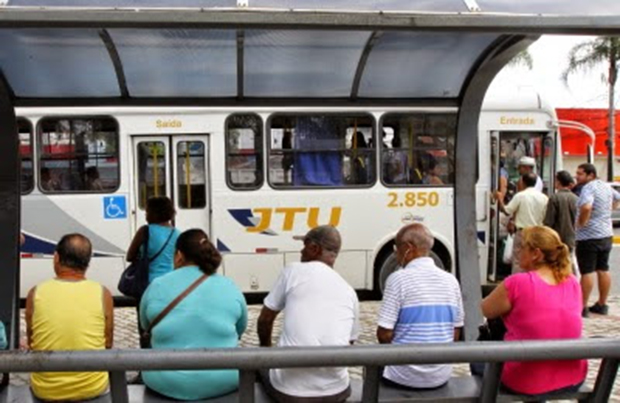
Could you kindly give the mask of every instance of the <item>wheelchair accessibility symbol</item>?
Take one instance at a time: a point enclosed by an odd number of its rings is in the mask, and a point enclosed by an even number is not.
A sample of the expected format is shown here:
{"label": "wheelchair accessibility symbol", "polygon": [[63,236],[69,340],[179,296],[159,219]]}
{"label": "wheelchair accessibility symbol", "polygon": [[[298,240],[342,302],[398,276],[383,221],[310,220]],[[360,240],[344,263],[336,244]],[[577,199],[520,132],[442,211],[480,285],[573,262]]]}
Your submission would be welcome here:
{"label": "wheelchair accessibility symbol", "polygon": [[127,218],[127,205],[125,196],[112,196],[108,197],[104,197],[103,199],[104,219],[122,219]]}

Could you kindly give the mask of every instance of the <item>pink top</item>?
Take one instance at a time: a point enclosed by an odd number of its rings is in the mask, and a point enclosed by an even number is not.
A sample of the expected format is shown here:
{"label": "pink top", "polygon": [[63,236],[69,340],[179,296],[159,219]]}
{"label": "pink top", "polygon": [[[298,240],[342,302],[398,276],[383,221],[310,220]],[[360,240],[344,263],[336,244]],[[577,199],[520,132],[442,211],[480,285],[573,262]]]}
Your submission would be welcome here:
{"label": "pink top", "polygon": [[[582,334],[582,295],[579,283],[573,275],[558,285],[549,285],[535,272],[513,274],[504,281],[512,309],[503,319],[507,329],[505,340],[579,339]],[[520,362],[505,362],[502,374],[502,383],[513,391],[525,394],[540,394],[579,384],[585,379],[587,372],[587,360],[561,361]]]}

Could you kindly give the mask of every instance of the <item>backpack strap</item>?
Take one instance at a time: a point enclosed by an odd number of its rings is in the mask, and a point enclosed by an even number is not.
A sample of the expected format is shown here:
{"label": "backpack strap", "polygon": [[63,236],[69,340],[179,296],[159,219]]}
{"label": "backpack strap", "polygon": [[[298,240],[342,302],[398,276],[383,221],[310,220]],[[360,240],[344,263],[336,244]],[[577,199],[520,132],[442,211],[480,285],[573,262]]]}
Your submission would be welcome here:
{"label": "backpack strap", "polygon": [[[174,227],[173,227],[166,241],[161,248],[153,257],[149,258],[149,263],[150,263],[157,259],[167,246],[169,243],[174,233],[175,229]],[[147,231],[149,230],[147,226]],[[148,236],[147,238],[147,242],[148,242]],[[147,254],[148,253],[148,249],[147,250]],[[147,246],[147,247],[148,248],[148,243]]]}

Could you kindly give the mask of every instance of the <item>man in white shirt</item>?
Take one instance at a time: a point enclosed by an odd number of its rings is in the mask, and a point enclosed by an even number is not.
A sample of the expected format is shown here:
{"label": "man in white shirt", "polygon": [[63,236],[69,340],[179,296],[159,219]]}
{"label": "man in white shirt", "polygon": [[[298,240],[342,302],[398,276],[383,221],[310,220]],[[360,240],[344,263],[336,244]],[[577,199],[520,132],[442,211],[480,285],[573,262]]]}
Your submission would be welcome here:
{"label": "man in white shirt", "polygon": [[[305,236],[296,238],[303,240],[304,246],[301,252],[301,262],[293,263],[284,268],[271,291],[264,301],[264,305],[258,320],[258,333],[261,347],[271,347],[274,320],[281,310],[285,310],[283,327],[278,346],[343,346],[351,344],[357,339],[359,332],[359,304],[355,291],[333,268],[341,246],[341,238],[337,229],[331,226],[319,226],[309,231]],[[347,368],[337,367],[323,368],[275,369],[260,372],[260,376],[268,394],[278,402],[305,402],[309,401],[336,402],[346,401],[351,392]]]}
{"label": "man in white shirt", "polygon": [[[464,324],[464,313],[460,288],[457,280],[453,275],[437,267],[429,255],[434,242],[433,236],[425,226],[419,223],[404,226],[397,235],[395,243],[396,260],[404,268],[393,273],[388,277],[378,320],[377,339],[382,344],[448,343],[459,339],[460,329]],[[421,389],[437,388],[443,386],[451,377],[452,367],[448,364],[434,364],[430,365],[407,365],[386,367],[383,373],[383,383],[394,386]]]}
{"label": "man in white shirt", "polygon": [[535,173],[532,172],[522,175],[521,180],[525,188],[514,196],[508,205],[504,205],[503,199],[498,191],[496,194],[499,209],[505,214],[513,217],[517,232],[514,239],[512,258],[512,272],[516,273],[521,271],[519,262],[522,240],[522,230],[531,226],[542,226],[545,217],[548,200],[547,196],[535,189],[538,177]]}
{"label": "man in white shirt", "polygon": [[[536,182],[534,188],[536,191],[543,192],[544,184],[541,178],[535,173],[536,163],[535,159],[531,157],[525,156],[520,158],[518,168],[519,173],[521,176],[532,173],[536,176]],[[521,180],[521,186],[523,184]]]}

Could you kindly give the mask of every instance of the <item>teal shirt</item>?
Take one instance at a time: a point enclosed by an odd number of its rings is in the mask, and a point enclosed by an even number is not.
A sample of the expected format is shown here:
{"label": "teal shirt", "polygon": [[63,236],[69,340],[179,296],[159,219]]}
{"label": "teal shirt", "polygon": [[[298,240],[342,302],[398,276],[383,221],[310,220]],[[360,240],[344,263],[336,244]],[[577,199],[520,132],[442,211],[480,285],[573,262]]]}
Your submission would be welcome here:
{"label": "teal shirt", "polygon": [[154,256],[159,252],[166,242],[173,230],[173,234],[169,241],[160,255],[149,264],[149,283],[155,279],[168,273],[174,269],[173,261],[176,248],[176,241],[180,234],[179,230],[173,227],[164,226],[156,224],[148,224],[149,233],[148,254],[149,258]]}
{"label": "teal shirt", "polygon": [[[247,326],[247,307],[244,296],[231,279],[217,274],[212,275],[175,307],[152,331],[151,341],[153,349],[235,348]],[[150,388],[163,395],[180,400],[192,400],[205,399],[230,393],[238,388],[239,376],[237,370],[207,370],[205,371],[150,371],[141,373],[145,384]],[[151,283],[142,298],[140,308],[140,320],[144,329],[174,299],[203,274],[198,267],[192,266],[178,269],[155,280]]]}
{"label": "teal shirt", "polygon": [[6,349],[8,345],[6,335],[4,323],[0,321],[0,350],[2,350]]}

